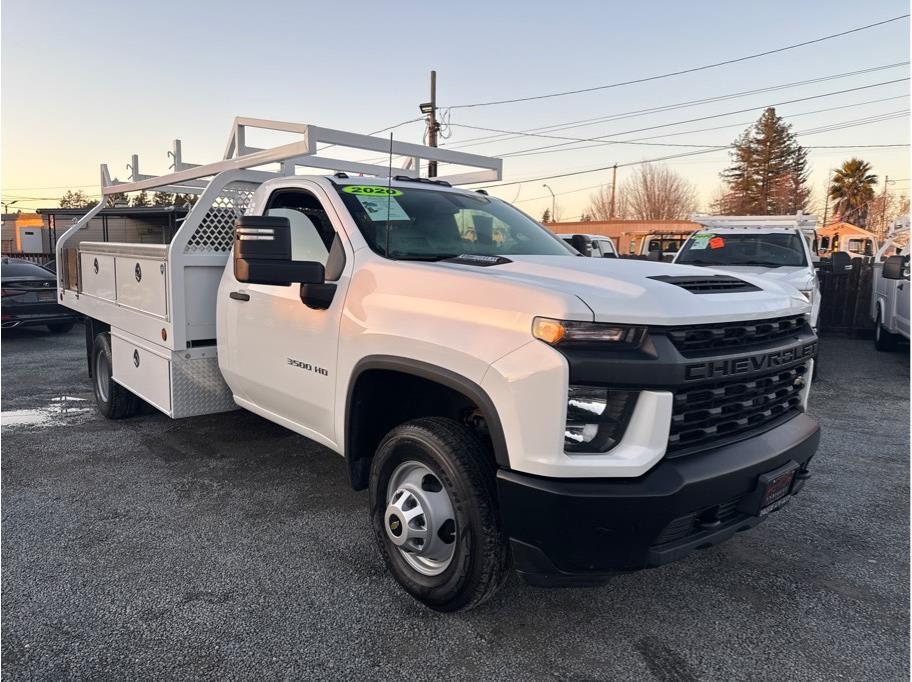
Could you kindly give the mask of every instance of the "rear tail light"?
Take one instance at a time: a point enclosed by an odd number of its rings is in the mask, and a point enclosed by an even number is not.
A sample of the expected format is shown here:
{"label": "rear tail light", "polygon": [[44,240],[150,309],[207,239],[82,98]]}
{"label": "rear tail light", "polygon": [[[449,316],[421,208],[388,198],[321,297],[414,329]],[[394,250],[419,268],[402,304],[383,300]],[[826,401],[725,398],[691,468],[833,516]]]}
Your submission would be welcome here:
{"label": "rear tail light", "polygon": [[21,295],[27,293],[26,291],[18,289],[0,289],[0,298],[4,298]]}

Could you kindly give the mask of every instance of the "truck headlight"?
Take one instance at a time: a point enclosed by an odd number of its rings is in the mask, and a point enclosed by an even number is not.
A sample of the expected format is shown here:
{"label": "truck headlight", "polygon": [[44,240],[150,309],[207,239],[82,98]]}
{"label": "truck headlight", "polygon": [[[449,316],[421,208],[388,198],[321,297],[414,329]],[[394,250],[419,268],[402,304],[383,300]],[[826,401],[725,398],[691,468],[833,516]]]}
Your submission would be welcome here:
{"label": "truck headlight", "polygon": [[564,438],[564,448],[566,452],[605,453],[620,442],[632,413],[638,393],[634,391],[618,390],[592,386],[577,386],[571,385],[568,392],[567,415]]}
{"label": "truck headlight", "polygon": [[808,289],[806,290],[800,290],[800,292],[807,302],[812,304],[814,299],[814,289]]}
{"label": "truck headlight", "polygon": [[558,320],[544,317],[534,317],[532,331],[534,337],[551,345],[597,345],[601,348],[624,350],[638,347],[644,338],[646,331],[645,327],[617,324]]}

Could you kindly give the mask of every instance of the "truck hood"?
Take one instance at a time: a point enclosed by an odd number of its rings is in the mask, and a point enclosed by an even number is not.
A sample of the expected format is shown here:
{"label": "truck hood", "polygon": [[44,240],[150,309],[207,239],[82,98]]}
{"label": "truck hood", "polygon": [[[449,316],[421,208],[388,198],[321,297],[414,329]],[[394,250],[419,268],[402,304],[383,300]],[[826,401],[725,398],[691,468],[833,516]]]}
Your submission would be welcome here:
{"label": "truck hood", "polygon": [[768,281],[792,286],[799,290],[807,290],[813,288],[815,275],[811,269],[806,266],[786,267],[773,268],[760,266],[716,266],[713,270],[725,272],[743,279],[747,276],[756,276]]}
{"label": "truck hood", "polygon": [[694,324],[766,318],[810,312],[810,307],[796,289],[754,275],[738,273],[737,277],[758,287],[756,291],[708,294],[691,292],[677,285],[651,278],[659,276],[708,276],[716,274],[734,275],[707,268],[629,259],[600,259],[571,256],[509,256],[512,262],[485,267],[442,262],[435,264],[442,267],[466,270],[533,288],[542,288],[580,298],[592,311],[594,321],[660,325]]}

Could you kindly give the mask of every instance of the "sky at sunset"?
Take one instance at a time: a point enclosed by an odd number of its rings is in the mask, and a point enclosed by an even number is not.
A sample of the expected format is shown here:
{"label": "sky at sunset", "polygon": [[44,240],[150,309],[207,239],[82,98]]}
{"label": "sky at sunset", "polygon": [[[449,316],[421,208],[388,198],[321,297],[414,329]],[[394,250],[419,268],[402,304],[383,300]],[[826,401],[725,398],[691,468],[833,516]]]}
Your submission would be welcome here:
{"label": "sky at sunset", "polygon": [[[770,104],[790,123],[810,152],[811,186],[820,200],[829,170],[854,155],[870,161],[876,174],[894,179],[888,191],[909,194],[909,146],[832,148],[847,145],[909,145],[909,18],[830,40],[733,64],[649,82],[523,102],[469,107],[465,105],[596,87],[724,61],[809,40],[906,14],[910,5],[898,0],[804,2],[557,2],[365,3],[287,2],[231,3],[206,1],[139,3],[3,0],[2,13],[2,199],[26,210],[53,205],[67,188],[98,194],[98,164],[104,162],[123,179],[131,153],[139,153],[143,173],[166,173],[171,139],[182,138],[185,161],[204,163],[221,158],[232,117],[239,115],[301,122],[366,133],[419,117],[418,104],[428,99],[428,70],[438,70],[438,97],[448,146],[505,158],[504,182],[533,179],[492,191],[538,217],[552,202],[544,181],[555,191],[563,219],[574,219],[586,209],[591,192],[611,179],[610,169],[541,181],[534,178],[664,157],[729,143]],[[718,190],[728,151],[722,149],[665,161],[697,186],[704,209]],[[562,142],[538,137],[506,137],[472,127],[518,131],[614,117],[548,134],[576,137],[614,136],[640,144],[575,144],[533,154],[519,152]],[[424,123],[417,121],[395,128],[396,139],[421,142]],[[635,112],[709,98],[716,100],[662,111]],[[633,167],[622,167],[618,174],[621,183]]]}

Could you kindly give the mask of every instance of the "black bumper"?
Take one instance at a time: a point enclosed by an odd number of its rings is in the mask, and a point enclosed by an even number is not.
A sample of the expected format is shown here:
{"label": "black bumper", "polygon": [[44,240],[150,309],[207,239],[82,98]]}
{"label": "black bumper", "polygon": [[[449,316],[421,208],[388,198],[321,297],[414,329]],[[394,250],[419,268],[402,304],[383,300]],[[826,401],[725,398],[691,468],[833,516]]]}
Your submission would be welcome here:
{"label": "black bumper", "polygon": [[750,503],[761,475],[793,462],[800,467],[789,494],[796,494],[809,476],[806,466],[816,451],[819,440],[819,428],[816,421],[803,414],[753,438],[705,452],[661,461],[648,473],[634,479],[565,479],[543,478],[502,469],[498,474],[498,490],[502,520],[511,544],[516,570],[530,583],[550,585],[598,584],[612,574],[663,565],[725,540],[740,531],[753,527],[763,519]]}
{"label": "black bumper", "polygon": [[79,321],[79,315],[65,306],[55,303],[37,303],[33,304],[27,304],[3,306],[0,324],[3,328],[16,328]]}

